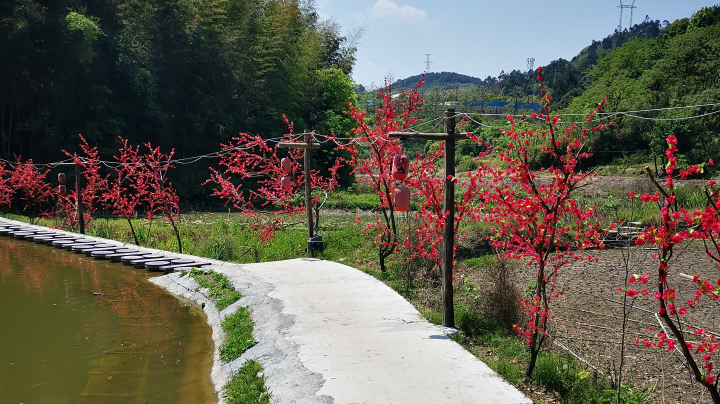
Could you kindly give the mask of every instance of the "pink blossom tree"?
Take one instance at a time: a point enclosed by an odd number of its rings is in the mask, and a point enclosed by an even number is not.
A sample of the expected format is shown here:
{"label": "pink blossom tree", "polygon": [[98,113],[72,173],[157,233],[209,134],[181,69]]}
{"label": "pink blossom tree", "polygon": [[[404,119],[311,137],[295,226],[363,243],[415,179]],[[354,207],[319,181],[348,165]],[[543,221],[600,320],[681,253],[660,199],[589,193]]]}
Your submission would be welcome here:
{"label": "pink blossom tree", "polygon": [[[523,261],[535,274],[530,298],[520,298],[521,308],[528,314],[528,323],[513,327],[527,340],[530,356],[525,377],[531,379],[538,355],[548,335],[548,324],[553,317],[551,313],[552,302],[564,293],[557,283],[561,267],[575,261],[592,260],[583,251],[594,248],[602,248],[599,219],[594,207],[582,208],[575,198],[575,190],[597,174],[579,170],[577,162],[592,155],[582,152],[589,132],[606,129],[604,125],[588,128],[573,125],[562,130],[559,116],[551,117],[549,104],[551,99],[542,80],[542,68],[538,68],[538,78],[542,94],[542,112],[523,117],[523,122],[519,122],[512,116],[507,117],[510,126],[508,130],[500,130],[507,139],[507,148],[498,148],[499,163],[492,166],[484,165],[471,175],[470,184],[484,213],[483,220],[491,224],[491,245],[499,251],[501,258]],[[537,172],[532,169],[533,152],[539,152],[553,163]],[[604,100],[591,114],[591,116],[601,109]],[[484,143],[483,139],[477,139],[477,143]]]}

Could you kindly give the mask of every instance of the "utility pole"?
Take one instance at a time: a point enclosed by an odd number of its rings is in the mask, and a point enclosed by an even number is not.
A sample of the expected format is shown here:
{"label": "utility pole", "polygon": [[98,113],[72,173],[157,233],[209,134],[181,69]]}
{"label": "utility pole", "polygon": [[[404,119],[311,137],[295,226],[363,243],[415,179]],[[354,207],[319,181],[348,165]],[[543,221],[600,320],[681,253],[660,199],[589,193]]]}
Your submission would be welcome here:
{"label": "utility pole", "polygon": [[456,141],[465,137],[455,134],[456,125],[455,114],[455,109],[447,109],[444,115],[445,133],[424,133],[392,132],[387,135],[391,138],[431,140],[432,141],[443,140],[445,153],[444,160],[444,198],[445,222],[443,234],[442,290],[442,325],[446,327],[454,327],[453,285],[452,281],[455,228],[455,219],[454,184],[455,176],[455,149]]}
{"label": "utility pole", "polygon": [[312,240],[314,236],[314,231],[312,207],[311,182],[310,173],[311,169],[310,150],[313,149],[319,149],[321,145],[312,143],[312,133],[305,129],[304,136],[305,143],[293,142],[282,142],[278,143],[278,148],[305,149],[304,156],[304,172],[305,194],[305,199],[307,219],[308,233],[307,251],[308,257],[313,258],[313,245]]}

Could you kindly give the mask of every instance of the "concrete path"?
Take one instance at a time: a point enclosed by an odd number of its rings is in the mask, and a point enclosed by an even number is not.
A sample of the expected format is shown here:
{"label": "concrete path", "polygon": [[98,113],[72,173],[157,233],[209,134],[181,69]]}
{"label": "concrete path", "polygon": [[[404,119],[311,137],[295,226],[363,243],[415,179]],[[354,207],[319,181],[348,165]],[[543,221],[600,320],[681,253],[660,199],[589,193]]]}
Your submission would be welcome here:
{"label": "concrete path", "polygon": [[[256,323],[254,335],[260,343],[245,354],[263,363],[268,387],[277,403],[384,403],[533,403],[514,387],[500,378],[482,362],[448,337],[444,328],[428,323],[413,306],[385,284],[358,270],[341,264],[321,260],[298,259],[286,261],[216,268],[224,273],[246,297],[240,303],[249,308]],[[250,291],[257,288],[268,293],[261,298]],[[272,350],[279,345],[284,345],[283,355]],[[313,382],[299,389],[304,380]]]}
{"label": "concrete path", "polygon": [[[247,359],[261,362],[273,403],[300,404],[306,403],[361,404],[532,403],[528,398],[498,376],[488,367],[448,337],[445,329],[427,322],[413,306],[385,284],[358,270],[338,263],[309,259],[243,265],[204,259],[212,264],[209,268],[225,275],[244,297],[220,313],[191,278],[176,273],[152,279],[153,282],[177,295],[202,303],[216,344],[211,378],[218,392]],[[230,364],[220,361],[218,347],[224,338],[220,329],[221,320],[241,307],[247,308],[256,325],[252,335],[259,343]],[[198,259],[194,257],[139,247],[143,251],[162,254],[167,257]],[[18,224],[37,231],[44,228],[0,218],[0,224]],[[123,246],[128,246],[105,238],[84,237],[88,239]]]}

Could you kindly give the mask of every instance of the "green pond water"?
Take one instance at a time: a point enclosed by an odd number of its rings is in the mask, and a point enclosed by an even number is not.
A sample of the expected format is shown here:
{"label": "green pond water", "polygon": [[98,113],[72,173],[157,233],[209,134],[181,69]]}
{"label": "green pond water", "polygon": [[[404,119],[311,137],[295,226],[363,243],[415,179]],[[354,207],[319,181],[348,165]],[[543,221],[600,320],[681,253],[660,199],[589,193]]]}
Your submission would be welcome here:
{"label": "green pond water", "polygon": [[0,403],[30,404],[89,403],[212,403],[216,401],[209,377],[212,363],[212,348],[211,331],[202,312],[196,307],[183,303],[147,280],[154,274],[119,264],[95,260],[79,254],[42,245],[0,236]]}

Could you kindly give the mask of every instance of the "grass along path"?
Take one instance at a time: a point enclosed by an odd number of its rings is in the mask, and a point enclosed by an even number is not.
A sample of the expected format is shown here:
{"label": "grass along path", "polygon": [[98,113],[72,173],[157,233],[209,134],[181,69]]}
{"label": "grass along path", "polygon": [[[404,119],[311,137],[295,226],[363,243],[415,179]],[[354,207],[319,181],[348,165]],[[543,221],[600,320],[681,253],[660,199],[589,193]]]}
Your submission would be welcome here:
{"label": "grass along path", "polygon": [[[264,385],[264,379],[261,375],[262,367],[258,362],[250,360],[246,362],[227,384],[224,389],[228,404],[240,404],[251,403],[264,404],[269,403],[270,395]],[[239,307],[235,313],[226,317],[221,325],[226,335],[226,339],[220,350],[221,359],[226,362],[239,358],[245,351],[258,343],[251,337],[254,325],[246,308]],[[209,290],[208,294],[219,310],[223,309],[236,302],[242,297],[240,293],[234,290],[225,276],[211,271],[204,272],[196,269],[181,272],[183,276],[190,275],[200,286]]]}

